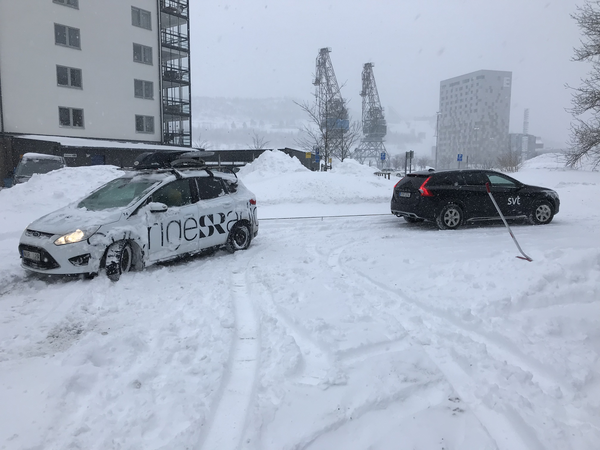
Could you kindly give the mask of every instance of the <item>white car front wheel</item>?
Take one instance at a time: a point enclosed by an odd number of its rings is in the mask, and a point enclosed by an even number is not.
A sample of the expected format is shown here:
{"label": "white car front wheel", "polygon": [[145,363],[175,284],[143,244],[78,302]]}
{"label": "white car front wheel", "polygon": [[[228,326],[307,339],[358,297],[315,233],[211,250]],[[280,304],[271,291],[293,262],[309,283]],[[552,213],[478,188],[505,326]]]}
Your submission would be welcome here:
{"label": "white car front wheel", "polygon": [[129,272],[133,266],[133,251],[130,243],[126,241],[118,241],[109,246],[106,253],[105,270],[108,278],[113,281],[119,281],[121,274]]}

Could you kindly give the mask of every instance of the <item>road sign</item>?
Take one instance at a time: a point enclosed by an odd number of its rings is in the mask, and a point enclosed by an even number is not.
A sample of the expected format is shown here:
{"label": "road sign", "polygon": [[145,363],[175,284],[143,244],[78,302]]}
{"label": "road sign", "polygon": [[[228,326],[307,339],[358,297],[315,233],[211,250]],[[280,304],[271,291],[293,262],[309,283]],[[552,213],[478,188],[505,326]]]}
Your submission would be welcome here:
{"label": "road sign", "polygon": [[386,154],[382,152],[380,156],[381,156],[381,160],[384,161],[386,158]]}
{"label": "road sign", "polygon": [[310,152],[305,152],[305,156],[308,160],[309,159],[312,157],[312,153]]}
{"label": "road sign", "polygon": [[457,161],[460,162],[463,160],[463,154],[458,154],[457,157]]}

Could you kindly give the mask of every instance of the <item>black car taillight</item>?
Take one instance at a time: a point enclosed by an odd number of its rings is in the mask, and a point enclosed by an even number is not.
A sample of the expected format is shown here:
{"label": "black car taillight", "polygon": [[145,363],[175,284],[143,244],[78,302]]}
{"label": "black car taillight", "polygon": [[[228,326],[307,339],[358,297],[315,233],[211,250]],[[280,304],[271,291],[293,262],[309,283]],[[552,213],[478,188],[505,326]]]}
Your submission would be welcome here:
{"label": "black car taillight", "polygon": [[432,177],[428,177],[422,184],[419,189],[421,196],[430,197],[434,196],[433,195],[431,191],[430,191],[426,188],[426,184],[428,183],[431,178]]}
{"label": "black car taillight", "polygon": [[400,183],[404,180],[405,177],[402,178],[395,184],[394,189],[396,189]]}

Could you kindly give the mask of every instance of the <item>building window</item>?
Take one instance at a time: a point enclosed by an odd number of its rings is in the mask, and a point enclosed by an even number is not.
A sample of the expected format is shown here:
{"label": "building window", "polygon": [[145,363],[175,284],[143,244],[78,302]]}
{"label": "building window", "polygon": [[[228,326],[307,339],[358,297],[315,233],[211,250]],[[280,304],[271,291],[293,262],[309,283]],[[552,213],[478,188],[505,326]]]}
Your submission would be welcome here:
{"label": "building window", "polygon": [[132,6],[132,25],[150,30],[151,30],[151,12],[138,8]]}
{"label": "building window", "polygon": [[154,116],[148,116],[136,115],[135,120],[136,132],[145,133],[154,133]]}
{"label": "building window", "polygon": [[80,31],[79,29],[66,26],[58,24],[54,24],[55,36],[55,45],[61,45],[79,49],[81,48],[80,43]]}
{"label": "building window", "polygon": [[54,3],[60,4],[66,6],[72,7],[78,9],[79,7],[78,0],[53,0]]}
{"label": "building window", "polygon": [[134,43],[133,46],[133,61],[151,65],[152,65],[152,48],[148,46],[143,45]]}
{"label": "building window", "polygon": [[79,88],[82,89],[82,70],[80,69],[66,67],[57,65],[57,83],[59,86]]}
{"label": "building window", "polygon": [[149,99],[153,99],[153,82],[134,79],[134,96],[137,98]]}
{"label": "building window", "polygon": [[59,107],[59,123],[61,127],[84,128],[83,109],[72,108],[64,107]]}

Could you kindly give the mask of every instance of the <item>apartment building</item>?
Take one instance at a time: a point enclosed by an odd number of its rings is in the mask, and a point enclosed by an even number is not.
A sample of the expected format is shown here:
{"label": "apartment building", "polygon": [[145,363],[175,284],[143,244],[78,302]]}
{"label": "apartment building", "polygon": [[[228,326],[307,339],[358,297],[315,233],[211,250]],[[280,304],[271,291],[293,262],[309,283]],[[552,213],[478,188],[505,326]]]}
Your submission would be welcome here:
{"label": "apartment building", "polygon": [[437,128],[438,132],[436,153],[437,165],[442,168],[471,167],[493,167],[499,155],[509,150],[509,131],[512,73],[507,71],[482,70],[445,80],[440,83],[439,111]]}
{"label": "apartment building", "polygon": [[[0,1],[0,171],[14,162],[15,147],[36,148],[36,142],[22,143],[28,136],[39,142],[52,142],[59,145],[58,152],[65,143],[72,145],[68,153],[77,165],[82,164],[77,147],[85,148],[85,139],[106,140],[104,144],[95,143],[89,148],[113,148],[108,141],[126,142],[158,145],[191,146],[191,92],[188,0],[30,0],[4,1]],[[45,146],[56,150],[57,146]]]}

